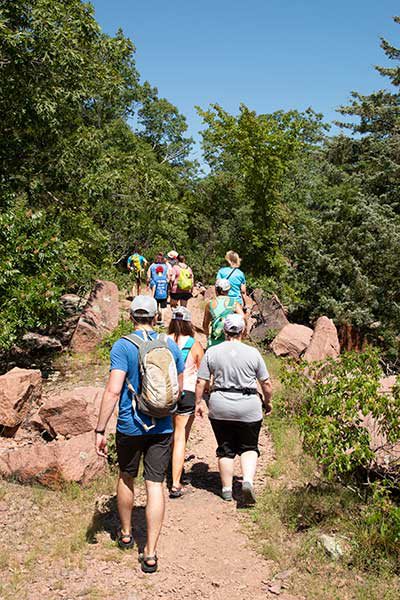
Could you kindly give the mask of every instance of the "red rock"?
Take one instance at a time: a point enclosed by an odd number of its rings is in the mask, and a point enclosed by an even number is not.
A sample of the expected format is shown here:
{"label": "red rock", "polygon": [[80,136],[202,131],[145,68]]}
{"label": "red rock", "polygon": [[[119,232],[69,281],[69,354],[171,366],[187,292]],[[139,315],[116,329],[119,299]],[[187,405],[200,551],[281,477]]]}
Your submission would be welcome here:
{"label": "red rock", "polygon": [[204,295],[204,299],[207,300],[211,300],[211,299],[216,297],[215,288],[215,286],[210,286],[205,290]]}
{"label": "red rock", "polygon": [[277,356],[286,356],[286,355],[297,358],[303,353],[310,343],[313,332],[312,328],[297,324],[288,324],[283,328],[271,343],[271,348]]}
{"label": "red rock", "polygon": [[56,443],[50,443],[38,442],[31,445],[27,445],[11,449],[0,454],[0,473],[3,477],[16,479],[21,482],[37,482],[50,487],[55,487],[60,483],[61,478],[58,467],[56,448]]}
{"label": "red rock", "polygon": [[306,350],[303,357],[307,362],[320,361],[329,358],[337,358],[340,353],[340,347],[337,330],[332,320],[323,315],[317,320],[310,344]]}
{"label": "red rock", "polygon": [[395,375],[390,376],[384,377],[380,379],[380,387],[379,392],[383,394],[390,394],[395,384],[396,384],[397,378]]}
{"label": "red rock", "polygon": [[102,397],[103,389],[92,387],[81,387],[73,390],[65,391],[57,395],[48,396],[39,411],[39,415],[42,421],[47,427],[53,435],[74,436],[88,432],[94,429],[96,421],[95,407],[99,405]]}
{"label": "red rock", "polygon": [[[265,331],[272,330],[281,331],[289,322],[287,318],[285,309],[279,299],[275,294],[269,297],[265,298],[262,290],[255,290],[254,295],[254,304],[253,311],[259,313],[261,322],[260,327],[264,327]],[[261,339],[259,335],[257,339]]]}
{"label": "red rock", "polygon": [[26,417],[33,404],[40,398],[42,389],[41,378],[41,374],[39,370],[21,369],[16,367],[0,377],[0,426],[4,427],[2,434],[8,436],[12,436]]}
{"label": "red rock", "polygon": [[111,282],[98,280],[92,292],[79,320],[71,341],[71,348],[76,352],[89,352],[95,349],[98,344],[106,335],[114,330],[118,325],[120,313],[119,306],[119,294],[117,286]]}
{"label": "red rock", "polygon": [[75,481],[83,484],[87,484],[103,473],[104,473],[107,467],[107,461],[96,454],[94,443],[95,437],[93,432],[88,432],[74,437],[69,440],[61,441],[57,442],[57,449],[58,465],[62,478],[66,481]]}
{"label": "red rock", "polygon": [[1,452],[0,457],[0,473],[3,477],[15,479],[23,483],[37,482],[48,487],[57,488],[65,481],[74,481],[85,485],[106,471],[107,462],[96,454],[94,444],[94,433],[90,432],[73,437],[69,440],[59,440],[48,443],[42,441]]}

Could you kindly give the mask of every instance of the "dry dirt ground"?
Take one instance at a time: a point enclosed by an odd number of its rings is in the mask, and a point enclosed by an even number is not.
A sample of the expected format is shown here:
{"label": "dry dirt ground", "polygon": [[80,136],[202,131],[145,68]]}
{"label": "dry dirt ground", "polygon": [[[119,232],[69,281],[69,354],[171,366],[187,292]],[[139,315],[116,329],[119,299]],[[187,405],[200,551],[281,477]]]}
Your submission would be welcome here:
{"label": "dry dirt ground", "polygon": [[[235,484],[237,501],[225,504],[219,496],[219,482],[215,456],[215,443],[208,419],[196,421],[190,444],[186,470],[191,479],[183,498],[167,501],[166,517],[159,546],[159,571],[152,575],[142,574],[137,561],[137,554],[145,539],[144,509],[145,497],[142,484],[138,485],[133,522],[136,545],[132,551],[120,551],[113,540],[118,522],[114,494],[99,494],[95,487],[91,497],[74,487],[64,492],[52,492],[38,488],[21,487],[16,484],[3,484],[0,503],[0,566],[3,575],[0,597],[5,600],[16,598],[30,600],[62,598],[72,600],[77,598],[135,600],[186,598],[200,598],[240,600],[247,597],[256,600],[271,597],[267,585],[273,574],[273,564],[257,554],[247,536],[248,516],[240,508],[240,479]],[[259,490],[264,483],[263,472],[271,454],[269,438],[265,429],[261,441],[262,456],[257,483]],[[285,593],[279,596],[284,600],[294,599]]]}

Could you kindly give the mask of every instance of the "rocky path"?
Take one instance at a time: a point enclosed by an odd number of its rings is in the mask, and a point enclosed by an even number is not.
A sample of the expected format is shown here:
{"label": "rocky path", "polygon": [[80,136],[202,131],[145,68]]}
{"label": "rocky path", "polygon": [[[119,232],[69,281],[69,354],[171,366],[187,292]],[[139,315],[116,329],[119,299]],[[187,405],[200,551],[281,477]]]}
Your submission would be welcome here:
{"label": "rocky path", "polygon": [[[0,525],[5,537],[0,534],[0,563],[8,564],[10,577],[3,596],[0,589],[0,600],[19,597],[25,600],[48,600],[85,598],[89,600],[139,600],[185,598],[201,598],[239,600],[246,598],[257,600],[274,597],[268,593],[268,585],[273,575],[274,565],[257,553],[245,531],[251,527],[251,520],[240,507],[240,478],[236,479],[234,487],[235,502],[224,503],[219,495],[220,486],[215,455],[215,441],[208,419],[204,418],[195,421],[188,449],[188,458],[185,469],[190,481],[182,498],[170,501],[166,488],[167,505],[166,516],[159,546],[159,571],[152,575],[142,574],[136,557],[145,540],[145,494],[143,484],[137,485],[133,525],[136,544],[133,550],[124,552],[118,549],[114,541],[118,522],[115,495],[92,496],[84,508],[77,501],[68,505],[68,500],[59,503],[49,495],[13,484],[0,495]],[[260,491],[265,484],[265,468],[272,454],[268,433],[264,428],[260,437],[261,456],[256,487]],[[13,547],[14,551],[12,561],[2,556],[1,549],[6,548],[10,540],[8,532],[13,532],[16,537]],[[78,533],[74,538],[72,552],[68,528],[76,527]],[[201,308],[194,305],[192,309],[196,320],[200,322]],[[291,596],[283,593],[281,600],[292,600]],[[40,550],[47,541],[46,555]],[[198,330],[196,336],[203,342],[203,337]]]}
{"label": "rocky path", "polygon": [[[250,519],[240,508],[240,480],[235,482],[236,501],[226,504],[219,496],[219,481],[215,456],[215,442],[208,420],[198,420],[195,424],[190,443],[186,471],[191,481],[185,488],[185,496],[175,500],[167,499],[166,517],[159,546],[159,572],[148,576],[141,572],[137,559],[137,554],[145,539],[145,496],[143,484],[137,486],[133,525],[136,544],[131,551],[120,551],[113,540],[118,523],[115,495],[91,496],[88,508],[80,505],[79,499],[69,503],[65,498],[58,502],[52,492],[10,484],[6,495],[0,502],[0,549],[3,541],[5,550],[11,542],[13,557],[8,563],[8,583],[2,596],[0,584],[0,599],[9,600],[16,597],[26,600],[86,599],[91,600],[143,600],[185,598],[199,598],[240,600],[247,598],[258,600],[275,597],[269,594],[267,584],[272,579],[274,565],[256,552],[246,532],[251,525]],[[271,454],[270,442],[265,429],[261,436],[262,457],[256,487],[260,490],[265,483],[262,476]],[[0,552],[0,568],[6,568],[7,557]],[[281,600],[295,600],[290,595],[282,594]],[[72,538],[70,533],[77,528]]]}
{"label": "rocky path", "polygon": [[[240,482],[237,482],[236,489],[239,502],[224,503],[219,496],[219,480],[215,457],[215,441],[207,419],[197,421],[190,445],[190,451],[196,456],[187,465],[187,471],[191,478],[191,484],[185,487],[185,496],[180,499],[168,501],[166,521],[159,548],[160,564],[160,571],[152,577],[144,576],[150,587],[149,591],[138,595],[138,599],[145,600],[156,597],[169,599],[175,596],[183,598],[211,598],[216,600],[228,598],[235,600],[250,597],[256,600],[266,597],[266,582],[270,574],[265,560],[257,554],[250,544],[244,531],[245,525],[238,514],[238,503],[240,507]],[[262,438],[263,465],[270,455],[269,440],[264,430]],[[264,470],[261,465],[260,474]]]}

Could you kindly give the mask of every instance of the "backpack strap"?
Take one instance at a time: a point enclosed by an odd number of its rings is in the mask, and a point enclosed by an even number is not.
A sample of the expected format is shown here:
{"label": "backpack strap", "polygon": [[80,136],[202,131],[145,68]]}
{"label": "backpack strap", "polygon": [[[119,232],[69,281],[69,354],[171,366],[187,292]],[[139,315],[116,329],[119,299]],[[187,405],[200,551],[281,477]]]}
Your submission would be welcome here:
{"label": "backpack strap", "polygon": [[189,337],[189,338],[185,345],[181,350],[182,353],[184,357],[184,362],[186,363],[187,360],[190,353],[190,351],[193,346],[195,342],[195,340],[193,337]]}
{"label": "backpack strap", "polygon": [[238,268],[239,267],[234,267],[236,268],[233,268],[231,272],[226,278],[228,281],[229,279]]}

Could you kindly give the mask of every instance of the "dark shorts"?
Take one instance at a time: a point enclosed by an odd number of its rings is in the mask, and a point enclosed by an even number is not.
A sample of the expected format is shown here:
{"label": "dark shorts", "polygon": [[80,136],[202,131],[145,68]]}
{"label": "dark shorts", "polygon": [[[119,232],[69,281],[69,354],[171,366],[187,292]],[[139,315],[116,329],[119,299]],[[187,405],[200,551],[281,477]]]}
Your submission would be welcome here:
{"label": "dark shorts", "polygon": [[184,390],[182,395],[178,402],[177,407],[175,414],[180,415],[189,415],[194,414],[195,410],[195,393],[192,391]]}
{"label": "dark shorts", "polygon": [[129,436],[117,431],[116,436],[116,447],[119,467],[121,471],[127,473],[133,477],[137,477],[141,457],[143,456],[144,472],[144,479],[155,482],[163,482],[170,458],[171,449],[172,433],[164,434]]}
{"label": "dark shorts", "polygon": [[166,298],[164,299],[156,299],[157,305],[158,308],[163,309],[167,308],[167,300]]}
{"label": "dark shorts", "polygon": [[172,292],[171,291],[170,296],[172,300],[188,300],[193,297],[191,292],[179,291],[178,291],[174,293]]}
{"label": "dark shorts", "polygon": [[210,419],[211,424],[217,441],[218,447],[216,453],[218,458],[232,458],[247,451],[256,451],[259,456],[258,441],[262,420],[254,422],[246,422],[222,420]]}

